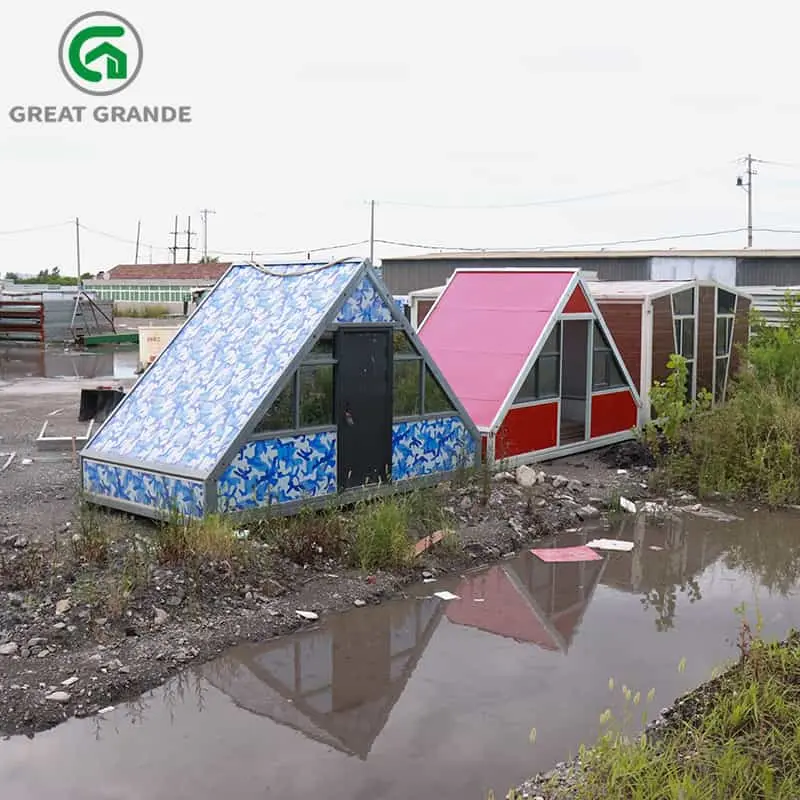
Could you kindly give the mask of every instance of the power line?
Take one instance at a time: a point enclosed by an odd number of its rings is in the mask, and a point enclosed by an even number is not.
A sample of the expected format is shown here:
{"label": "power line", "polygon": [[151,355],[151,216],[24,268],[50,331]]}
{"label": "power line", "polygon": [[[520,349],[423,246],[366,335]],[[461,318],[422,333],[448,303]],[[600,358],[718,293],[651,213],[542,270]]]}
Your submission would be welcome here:
{"label": "power line", "polygon": [[18,229],[14,230],[0,231],[0,235],[14,235],[35,232],[73,225],[75,224],[74,218],[63,222]]}
{"label": "power line", "polygon": [[508,209],[558,205],[604,198],[634,193],[662,187],[684,183],[702,175],[712,174],[720,171],[722,166],[701,170],[691,175],[680,178],[668,179],[611,190],[580,195],[515,203],[481,204],[445,204],[423,203],[389,200],[381,200],[375,201],[380,205],[415,208],[434,209],[474,209],[478,210],[497,209]]}

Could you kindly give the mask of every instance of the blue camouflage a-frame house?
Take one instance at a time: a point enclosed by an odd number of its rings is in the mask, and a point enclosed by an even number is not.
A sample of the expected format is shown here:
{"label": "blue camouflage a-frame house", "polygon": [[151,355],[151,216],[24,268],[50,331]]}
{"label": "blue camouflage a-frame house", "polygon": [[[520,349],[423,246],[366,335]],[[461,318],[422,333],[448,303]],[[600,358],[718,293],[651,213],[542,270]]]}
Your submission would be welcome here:
{"label": "blue camouflage a-frame house", "polygon": [[289,513],[305,502],[346,502],[372,492],[391,491],[441,479],[459,468],[479,463],[478,431],[367,260],[347,259],[331,263],[233,264],[80,453],[82,491],[90,502],[157,519],[171,511],[195,517],[275,506]]}

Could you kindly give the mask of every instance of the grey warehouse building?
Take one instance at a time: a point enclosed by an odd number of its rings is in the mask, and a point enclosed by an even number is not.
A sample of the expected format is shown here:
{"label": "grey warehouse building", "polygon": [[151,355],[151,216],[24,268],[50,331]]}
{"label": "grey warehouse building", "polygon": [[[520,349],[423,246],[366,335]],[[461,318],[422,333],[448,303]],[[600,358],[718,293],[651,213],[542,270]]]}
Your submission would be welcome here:
{"label": "grey warehouse building", "polygon": [[779,287],[800,286],[800,250],[744,250],[583,251],[443,252],[414,256],[382,259],[383,279],[394,295],[406,295],[410,292],[445,284],[456,269],[505,268],[579,268],[601,280],[688,280],[693,278],[711,280],[730,286],[745,287]]}

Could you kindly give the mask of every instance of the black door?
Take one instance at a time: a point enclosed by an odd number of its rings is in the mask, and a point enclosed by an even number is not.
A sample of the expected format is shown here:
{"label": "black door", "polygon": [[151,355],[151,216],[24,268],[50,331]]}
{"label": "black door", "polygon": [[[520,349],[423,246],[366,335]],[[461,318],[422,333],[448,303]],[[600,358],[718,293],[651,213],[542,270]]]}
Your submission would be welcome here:
{"label": "black door", "polygon": [[338,432],[338,484],[340,490],[387,481],[391,478],[392,431],[392,328],[342,328],[338,330],[336,347],[337,369],[336,409]]}

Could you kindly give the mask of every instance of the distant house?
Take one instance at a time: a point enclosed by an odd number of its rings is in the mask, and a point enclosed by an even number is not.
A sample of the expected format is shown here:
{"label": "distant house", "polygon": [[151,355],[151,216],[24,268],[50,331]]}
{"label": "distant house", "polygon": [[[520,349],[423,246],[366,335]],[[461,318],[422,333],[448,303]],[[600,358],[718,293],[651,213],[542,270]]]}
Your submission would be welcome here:
{"label": "distant house", "polygon": [[83,282],[86,288],[102,300],[110,300],[124,308],[141,309],[149,305],[165,306],[170,313],[181,313],[192,307],[192,290],[213,287],[229,267],[230,263],[209,262],[203,263],[118,265],[101,273],[94,279]]}

